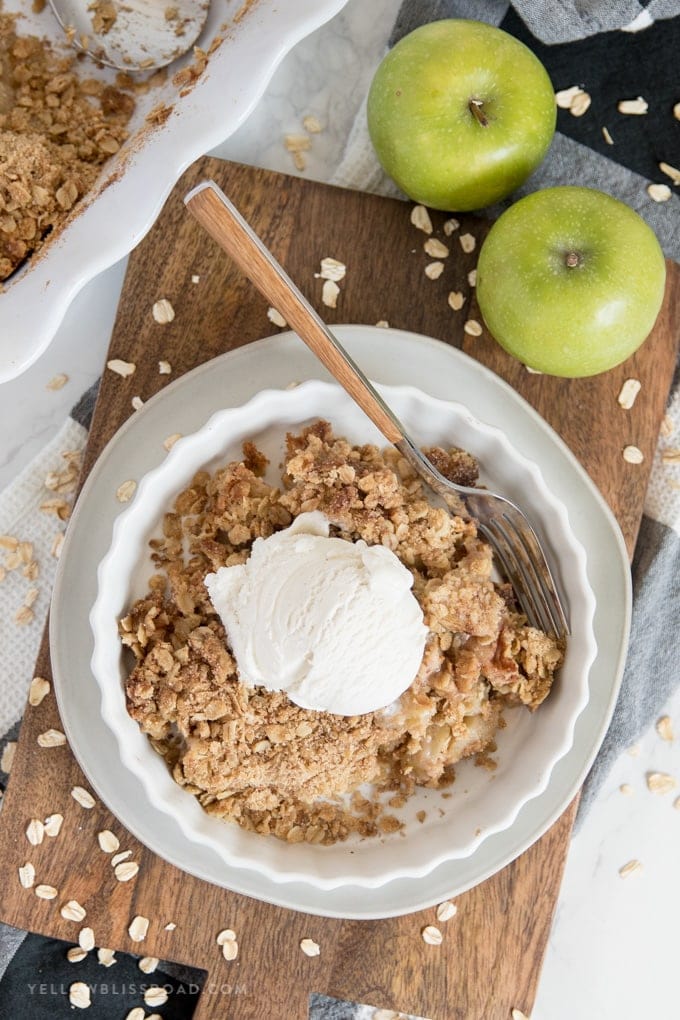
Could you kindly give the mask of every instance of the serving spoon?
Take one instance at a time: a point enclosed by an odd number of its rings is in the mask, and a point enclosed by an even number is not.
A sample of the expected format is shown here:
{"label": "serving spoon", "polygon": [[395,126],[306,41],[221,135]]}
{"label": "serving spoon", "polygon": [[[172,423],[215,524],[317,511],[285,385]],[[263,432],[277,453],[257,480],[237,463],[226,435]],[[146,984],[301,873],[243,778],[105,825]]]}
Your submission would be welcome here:
{"label": "serving spoon", "polygon": [[257,288],[279,312],[387,439],[394,445],[432,491],[446,498],[452,495],[462,500],[468,511],[476,520],[479,533],[491,546],[501,567],[530,623],[565,642],[570,632],[566,604],[561,599],[543,548],[537,535],[523,511],[507,498],[488,489],[459,485],[444,477],[419,448],[394,413],[242,216],[213,181],[206,181],[191,190],[184,198],[185,206],[207,232],[231,257]]}
{"label": "serving spoon", "polygon": [[193,46],[205,25],[211,0],[49,0],[53,12],[73,45],[99,63],[126,71],[150,70],[166,66]]}

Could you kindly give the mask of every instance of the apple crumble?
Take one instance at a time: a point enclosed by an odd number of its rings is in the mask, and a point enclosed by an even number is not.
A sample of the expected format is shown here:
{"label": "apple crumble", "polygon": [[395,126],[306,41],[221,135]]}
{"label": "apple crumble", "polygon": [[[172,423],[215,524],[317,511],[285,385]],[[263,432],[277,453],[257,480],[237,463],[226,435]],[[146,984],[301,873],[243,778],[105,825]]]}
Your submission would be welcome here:
{"label": "apple crumble", "polygon": [[5,280],[63,226],[77,204],[94,186],[102,165],[116,153],[128,137],[127,125],[135,108],[134,96],[95,77],[82,77],[77,73],[78,59],[75,53],[60,57],[44,39],[17,33],[16,16],[0,12],[0,281]]}
{"label": "apple crumble", "polygon": [[[157,572],[149,581],[149,591],[120,622],[120,635],[136,658],[125,684],[128,710],[168,764],[176,781],[196,796],[207,813],[291,842],[332,843],[354,832],[367,836],[398,829],[401,823],[388,809],[401,807],[417,785],[440,788],[453,782],[456,762],[474,755],[486,765],[506,708],[522,705],[533,711],[546,698],[564,653],[554,638],[528,625],[515,603],[510,587],[492,579],[492,553],[460,506],[457,512],[430,504],[419,478],[395,449],[353,444],[335,436],[329,423],[322,420],[287,438],[281,485],[274,488],[263,479],[268,460],[250,443],[244,443],[244,457],[210,474],[200,470],[163,519],[162,536],[150,542]],[[333,537],[387,546],[413,574],[413,590],[428,630],[423,658],[413,683],[393,706],[364,715],[344,716],[297,707],[284,693],[241,684],[226,632],[203,584],[209,572],[247,561],[254,541],[284,529],[300,514],[318,510],[328,517]],[[476,461],[463,450],[438,448],[425,451],[441,472],[454,481],[470,486],[477,478]]]}

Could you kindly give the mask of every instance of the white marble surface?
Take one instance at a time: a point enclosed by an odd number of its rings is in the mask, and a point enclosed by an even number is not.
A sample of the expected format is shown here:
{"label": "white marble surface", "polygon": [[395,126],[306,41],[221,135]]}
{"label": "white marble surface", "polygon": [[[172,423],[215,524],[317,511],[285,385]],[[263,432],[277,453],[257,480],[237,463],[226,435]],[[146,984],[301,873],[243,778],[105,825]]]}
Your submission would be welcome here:
{"label": "white marble surface", "polygon": [[[673,810],[674,795],[652,795],[645,786],[645,774],[656,769],[680,776],[678,740],[665,744],[652,728],[640,743],[638,756],[622,756],[571,848],[554,925],[531,1020],[668,1020],[678,1014],[675,970],[680,893],[677,868],[680,845],[680,810]],[[282,146],[282,134],[300,130],[302,116],[313,112],[326,128],[315,138],[305,175],[313,179],[329,180],[338,162],[355,115],[382,52],[399,5],[398,0],[350,0],[342,14],[297,46],[277,71],[264,97],[245,125],[214,154],[286,172],[294,172],[291,156]],[[0,489],[9,483],[56,431],[74,402],[101,372],[124,272],[123,262],[96,279],[77,298],[48,351],[23,376],[0,387]],[[46,383],[61,371],[69,376],[69,383],[59,392],[47,392]],[[640,859],[644,868],[622,880],[617,870],[630,859]],[[667,707],[680,737],[680,695]],[[623,782],[634,788],[630,797],[618,791]],[[432,1020],[445,1020],[443,1012]]]}

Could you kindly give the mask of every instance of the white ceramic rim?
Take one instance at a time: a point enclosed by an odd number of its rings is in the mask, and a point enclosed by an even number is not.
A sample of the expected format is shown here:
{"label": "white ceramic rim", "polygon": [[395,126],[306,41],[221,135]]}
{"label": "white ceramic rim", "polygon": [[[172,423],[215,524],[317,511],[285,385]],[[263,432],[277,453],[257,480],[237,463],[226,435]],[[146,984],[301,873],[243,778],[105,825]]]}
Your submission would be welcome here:
{"label": "white ceramic rim", "polygon": [[[231,136],[248,117],[264,93],[281,61],[297,43],[341,11],[348,0],[260,0],[218,49],[190,95],[184,98],[164,123],[139,145],[131,138],[131,149],[125,153],[125,170],[119,175],[117,162],[92,199],[85,198],[80,212],[41,255],[7,282],[0,299],[0,383],[16,378],[35,362],[51,343],[72,301],[86,283],[134,249],[154,223],[175,183],[191,164]],[[220,19],[228,15],[213,10],[209,17],[216,35]]]}
{"label": "white ceramic rim", "polygon": [[[325,847],[281,846],[280,841],[256,836],[208,816],[191,795],[181,790],[126,712],[122,688],[122,651],[115,622],[123,607],[116,599],[121,572],[132,571],[141,551],[139,536],[148,536],[159,517],[159,508],[171,505],[172,498],[201,466],[214,462],[222,450],[258,433],[265,426],[278,423],[289,426],[326,413],[331,420],[338,403],[355,406],[337,385],[309,380],[293,390],[263,391],[242,406],[216,412],[203,428],[177,442],[164,462],[140,480],[133,502],[116,518],[111,546],[98,569],[98,593],[90,618],[95,641],[92,669],[101,691],[103,718],[116,737],[122,763],[135,775],[158,808],[175,819],[187,838],[213,848],[229,866],[254,871],[273,882],[304,882],[328,891],[348,884],[372,889],[396,879],[421,878],[444,862],[471,855],[486,838],[511,826],[524,805],[545,790],[555,764],[571,749],[576,721],[588,700],[588,674],[597,651],[592,626],[595,601],[587,579],[585,551],[572,535],[565,506],[550,493],[537,466],[513,448],[501,430],[478,421],[461,403],[437,400],[412,387],[377,387],[411,430],[429,414],[447,424],[441,430],[489,463],[510,463],[521,492],[532,492],[543,512],[543,532],[549,519],[552,549],[568,569],[574,633],[566,669],[568,680],[560,697],[566,699],[558,725],[553,725],[547,748],[540,731],[524,762],[513,762],[520,790],[514,797],[504,773],[485,799],[496,809],[485,815],[485,803],[476,806],[478,824],[470,824],[467,837],[459,837],[460,820],[454,818],[450,842],[443,837],[444,824],[439,825],[439,842],[418,828],[408,827],[409,847],[398,837]],[[409,864],[403,862],[405,848],[412,854]],[[466,426],[470,434],[459,439]],[[533,718],[541,726],[541,713]]]}
{"label": "white ceramic rim", "polygon": [[[629,556],[617,520],[592,480],[566,444],[526,400],[488,368],[442,341],[410,331],[341,324],[334,331],[368,376],[396,386],[409,381],[444,400],[460,394],[468,404],[510,434],[516,445],[531,451],[549,483],[567,505],[577,534],[587,552],[589,577],[596,599],[595,628],[599,651],[591,671],[591,697],[576,725],[574,746],[557,765],[547,791],[527,804],[512,827],[486,840],[472,857],[444,864],[423,879],[396,881],[373,890],[350,887],[329,891],[316,890],[304,883],[274,884],[249,872],[226,867],[213,851],[188,842],[175,822],[156,810],[128,770],[117,770],[117,742],[98,715],[98,692],[89,668],[92,644],[87,619],[96,595],[96,570],[110,543],[112,525],[121,509],[112,493],[131,468],[139,477],[162,459],[162,441],[179,428],[187,434],[200,427],[199,409],[241,403],[264,386],[280,388],[300,380],[329,376],[291,331],[261,339],[211,360],[172,382],[123,425],[101,453],[88,476],[69,523],[53,591],[49,630],[54,688],[64,731],[75,757],[93,789],[125,828],[152,852],[174,866],[205,882],[290,910],[339,919],[373,920],[398,916],[430,908],[485,881],[518,858],[556,822],[577,794],[600,748],[615,707],[625,665],[632,610],[632,589]],[[141,439],[159,448],[141,454]]]}

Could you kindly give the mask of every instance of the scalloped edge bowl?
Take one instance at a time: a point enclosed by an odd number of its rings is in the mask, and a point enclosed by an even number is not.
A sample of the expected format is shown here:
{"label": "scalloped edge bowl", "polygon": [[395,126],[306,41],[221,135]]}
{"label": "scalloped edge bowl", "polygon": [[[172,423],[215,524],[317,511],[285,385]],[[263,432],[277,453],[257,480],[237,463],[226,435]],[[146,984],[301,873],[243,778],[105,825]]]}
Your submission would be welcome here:
{"label": "scalloped edge bowl", "polygon": [[[485,838],[511,826],[523,805],[546,790],[553,767],[572,747],[575,723],[588,700],[588,675],[597,651],[593,628],[595,600],[587,578],[585,552],[571,531],[565,506],[550,493],[537,466],[515,450],[501,431],[478,420],[461,404],[439,400],[408,386],[376,386],[418,443],[458,445],[477,456],[483,482],[517,502],[528,513],[555,558],[562,587],[570,607],[572,632],[563,666],[549,698],[535,714],[519,709],[506,712],[507,727],[498,734],[497,770],[492,774],[469,761],[457,766],[455,784],[444,792],[420,788],[397,813],[405,824],[405,833],[369,839],[352,838],[329,847],[294,844],[252,833],[207,815],[193,796],[178,786],[146,737],[126,711],[123,683],[126,673],[117,622],[135,598],[140,597],[153,570],[147,546],[166,509],[199,468],[215,469],[218,465],[241,456],[241,442],[252,438],[276,466],[280,462],[286,432],[322,416],[331,422],[336,433],[356,442],[387,443],[345,392],[334,384],[310,380],[291,390],[264,390],[242,406],[219,411],[198,431],[179,440],[161,465],[141,478],[132,502],[116,519],[110,548],[98,568],[98,593],[89,618],[95,643],[91,666],[100,689],[102,717],[117,739],[122,764],[138,778],[155,806],[176,819],[187,839],[213,848],[228,865],[254,871],[277,883],[303,881],[324,890],[347,885],[376,888],[397,878],[421,878],[443,862],[470,856]],[[422,824],[415,817],[422,809],[427,815]]]}

